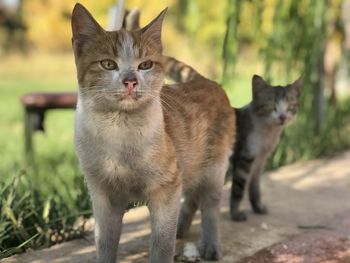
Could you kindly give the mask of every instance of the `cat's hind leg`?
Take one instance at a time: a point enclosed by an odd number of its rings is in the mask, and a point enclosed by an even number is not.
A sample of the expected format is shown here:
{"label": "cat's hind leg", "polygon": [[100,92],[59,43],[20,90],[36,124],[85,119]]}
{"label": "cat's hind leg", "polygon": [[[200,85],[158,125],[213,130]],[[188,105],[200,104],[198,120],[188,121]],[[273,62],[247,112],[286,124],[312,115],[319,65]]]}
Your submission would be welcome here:
{"label": "cat's hind leg", "polygon": [[199,205],[201,213],[202,237],[200,248],[200,253],[202,258],[206,260],[218,260],[222,257],[222,253],[220,241],[219,221],[220,213],[220,205],[225,175],[226,173],[228,160],[219,165],[217,164],[205,169],[203,172],[205,175],[199,189],[200,196],[199,197]]}
{"label": "cat's hind leg", "polygon": [[193,192],[188,191],[188,192],[184,194],[185,198],[181,208],[178,224],[177,231],[177,238],[182,238],[186,236],[189,230],[194,216],[198,208],[198,204],[199,200],[198,197],[198,193],[195,191],[191,191]]}

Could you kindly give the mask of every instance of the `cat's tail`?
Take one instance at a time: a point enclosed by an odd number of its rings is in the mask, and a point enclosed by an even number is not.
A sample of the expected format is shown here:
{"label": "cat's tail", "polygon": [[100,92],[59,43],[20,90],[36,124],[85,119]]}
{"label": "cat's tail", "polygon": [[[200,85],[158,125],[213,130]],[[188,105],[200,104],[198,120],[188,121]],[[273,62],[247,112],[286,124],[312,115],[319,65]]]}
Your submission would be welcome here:
{"label": "cat's tail", "polygon": [[163,56],[163,63],[166,76],[178,83],[183,83],[202,78],[205,78],[190,66],[172,57],[167,56]]}

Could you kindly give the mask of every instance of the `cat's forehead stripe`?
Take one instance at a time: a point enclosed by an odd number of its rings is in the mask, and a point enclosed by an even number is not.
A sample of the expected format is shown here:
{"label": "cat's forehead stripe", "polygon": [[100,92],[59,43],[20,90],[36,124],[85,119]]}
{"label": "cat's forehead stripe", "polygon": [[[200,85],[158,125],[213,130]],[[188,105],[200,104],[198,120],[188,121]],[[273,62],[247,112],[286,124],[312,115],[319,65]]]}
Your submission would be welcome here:
{"label": "cat's forehead stripe", "polygon": [[140,55],[140,49],[138,44],[134,36],[130,33],[124,30],[119,30],[114,37],[115,39],[115,43],[113,46],[113,52],[116,57],[127,58],[132,58],[139,57]]}
{"label": "cat's forehead stripe", "polygon": [[135,43],[135,41],[132,37],[131,35],[124,31],[122,35],[124,44],[123,44],[122,48],[122,52],[125,57],[131,56],[135,56],[137,54],[135,54],[137,50]]}
{"label": "cat's forehead stripe", "polygon": [[286,88],[282,86],[275,86],[274,89],[275,96],[275,100],[278,101],[281,99],[285,98],[286,96]]}
{"label": "cat's forehead stripe", "polygon": [[280,111],[286,111],[286,110],[288,107],[288,103],[284,100],[280,100],[277,105],[277,109]]}

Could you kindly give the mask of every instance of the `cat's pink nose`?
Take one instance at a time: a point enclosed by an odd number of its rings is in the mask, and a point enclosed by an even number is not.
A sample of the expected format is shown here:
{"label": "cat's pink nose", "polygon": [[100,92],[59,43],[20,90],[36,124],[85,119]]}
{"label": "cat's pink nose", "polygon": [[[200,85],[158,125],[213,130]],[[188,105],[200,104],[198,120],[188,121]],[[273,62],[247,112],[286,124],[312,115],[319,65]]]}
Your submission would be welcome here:
{"label": "cat's pink nose", "polygon": [[286,121],[287,117],[284,115],[280,115],[279,118],[282,124]]}
{"label": "cat's pink nose", "polygon": [[128,90],[131,90],[138,84],[137,79],[125,79],[124,78],[123,83]]}

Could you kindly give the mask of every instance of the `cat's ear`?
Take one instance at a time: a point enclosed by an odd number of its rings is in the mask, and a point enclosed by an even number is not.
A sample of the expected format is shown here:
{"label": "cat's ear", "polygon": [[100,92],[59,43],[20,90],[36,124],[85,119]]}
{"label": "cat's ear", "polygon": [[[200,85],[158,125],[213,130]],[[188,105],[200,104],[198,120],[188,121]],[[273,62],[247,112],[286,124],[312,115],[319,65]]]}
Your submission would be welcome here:
{"label": "cat's ear", "polygon": [[125,28],[130,31],[134,31],[140,29],[140,11],[138,8],[134,8],[134,9],[130,11],[127,15],[125,19]]}
{"label": "cat's ear", "polygon": [[96,36],[104,31],[100,25],[96,21],[86,8],[82,4],[77,3],[74,8],[72,14],[72,18],[71,22],[73,39],[72,37],[73,47],[80,49],[85,42],[95,38]]}
{"label": "cat's ear", "polygon": [[253,92],[254,94],[260,91],[261,89],[262,88],[266,86],[267,85],[263,78],[257,75],[254,75],[252,79],[252,84]]}
{"label": "cat's ear", "polygon": [[156,18],[147,25],[141,29],[142,37],[142,39],[144,39],[146,45],[150,43],[153,43],[158,50],[162,51],[161,34],[163,20],[168,8],[165,8]]}
{"label": "cat's ear", "polygon": [[301,88],[303,84],[303,76],[302,76],[300,77],[296,80],[296,81],[291,84],[292,89],[293,89],[297,91],[297,95],[300,96],[301,92]]}

